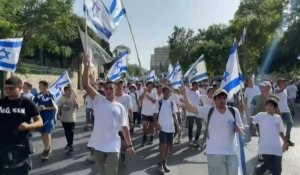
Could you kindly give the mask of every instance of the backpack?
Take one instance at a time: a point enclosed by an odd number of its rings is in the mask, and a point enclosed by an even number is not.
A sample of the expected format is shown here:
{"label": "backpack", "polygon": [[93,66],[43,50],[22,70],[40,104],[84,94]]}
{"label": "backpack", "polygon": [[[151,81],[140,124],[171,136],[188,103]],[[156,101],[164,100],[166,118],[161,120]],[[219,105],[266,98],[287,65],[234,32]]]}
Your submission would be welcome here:
{"label": "backpack", "polygon": [[[163,101],[162,99],[160,100],[159,101],[159,111],[157,115],[158,118],[162,105]],[[171,104],[171,107],[173,113],[174,108],[174,104],[172,100],[169,100]]]}
{"label": "backpack", "polygon": [[[204,139],[205,141],[208,137],[209,139],[209,136],[208,129],[211,117],[214,111],[214,108],[216,107],[211,107],[209,110],[207,118],[206,128],[204,134]],[[233,107],[229,106],[228,107],[229,111],[230,111],[234,118],[234,122],[236,122],[235,113],[235,111]]]}

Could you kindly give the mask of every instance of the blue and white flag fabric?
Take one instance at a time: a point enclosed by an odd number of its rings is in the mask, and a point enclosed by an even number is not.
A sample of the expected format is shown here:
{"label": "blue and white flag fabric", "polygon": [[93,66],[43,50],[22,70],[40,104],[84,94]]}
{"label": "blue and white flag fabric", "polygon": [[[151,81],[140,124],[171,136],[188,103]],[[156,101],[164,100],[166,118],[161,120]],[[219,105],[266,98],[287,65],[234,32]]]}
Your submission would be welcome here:
{"label": "blue and white flag fabric", "polygon": [[172,64],[169,64],[168,69],[167,80],[171,81],[172,71],[173,73],[173,68]]}
{"label": "blue and white flag fabric", "polygon": [[226,69],[223,75],[223,80],[222,80],[220,88],[222,88],[227,91],[228,95],[228,99],[231,99],[235,93],[236,94],[243,86],[243,80],[241,71],[238,59],[237,46],[237,45],[235,42],[232,47],[228,61],[226,67]]}
{"label": "blue and white flag fabric", "polygon": [[172,86],[176,89],[180,87],[181,86],[182,74],[182,70],[180,65],[178,61],[174,68],[171,75],[171,82]]}
{"label": "blue and white flag fabric", "polygon": [[111,16],[108,10],[102,1],[103,0],[85,0],[84,3],[84,11],[86,14],[86,20],[87,26],[93,30],[98,36],[108,42],[112,34],[115,30],[115,25]]}
{"label": "blue and white flag fabric", "polygon": [[147,77],[147,81],[152,81],[153,83],[156,79],[157,81],[156,73],[155,75],[155,70],[152,70],[148,75]]}
{"label": "blue and white flag fabric", "polygon": [[238,45],[239,46],[243,45],[246,41],[246,27],[244,27],[243,32],[242,34],[239,42]]}
{"label": "blue and white flag fabric", "polygon": [[188,73],[186,73],[187,78],[188,76],[189,82],[189,83],[202,81],[203,80],[208,79],[208,74],[206,64],[204,59],[204,55],[201,55],[200,57],[193,65],[190,69]]}
{"label": "blue and white flag fabric", "polygon": [[71,84],[71,80],[70,79],[67,71],[66,71],[61,75],[60,76],[48,89],[54,97],[55,101],[56,101],[61,97],[63,90],[64,87],[70,84]]}
{"label": "blue and white flag fabric", "polygon": [[115,24],[117,27],[119,23],[122,18],[126,16],[126,11],[123,4],[122,0],[113,0],[111,5],[110,8],[109,12],[113,19],[114,24]]}
{"label": "blue and white flag fabric", "polygon": [[116,61],[112,66],[109,71],[107,75],[108,79],[111,81],[115,81],[121,78],[121,74],[127,72],[127,67],[126,60],[129,54],[128,50],[121,52],[118,59]]}
{"label": "blue and white flag fabric", "polygon": [[300,59],[300,53],[297,58],[299,61]]}
{"label": "blue and white flag fabric", "polygon": [[11,72],[13,72],[16,70],[22,45],[23,38],[9,38],[5,39],[0,39],[0,70]]}
{"label": "blue and white flag fabric", "polygon": [[238,175],[246,175],[246,162],[245,157],[244,146],[242,137],[241,133],[235,133],[235,145],[236,151],[238,158]]}

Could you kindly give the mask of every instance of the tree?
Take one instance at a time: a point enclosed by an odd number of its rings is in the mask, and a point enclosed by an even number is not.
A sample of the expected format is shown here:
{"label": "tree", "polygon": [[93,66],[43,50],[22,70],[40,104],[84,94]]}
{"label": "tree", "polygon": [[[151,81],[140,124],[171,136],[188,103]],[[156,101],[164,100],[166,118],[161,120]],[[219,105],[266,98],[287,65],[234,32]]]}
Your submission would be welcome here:
{"label": "tree", "polygon": [[169,55],[169,59],[172,64],[175,64],[178,60],[183,70],[187,70],[190,62],[191,62],[191,58],[190,55],[191,49],[194,44],[193,37],[193,30],[189,29],[186,29],[182,27],[180,28],[176,26],[174,26],[174,31],[171,35],[168,40],[170,51]]}

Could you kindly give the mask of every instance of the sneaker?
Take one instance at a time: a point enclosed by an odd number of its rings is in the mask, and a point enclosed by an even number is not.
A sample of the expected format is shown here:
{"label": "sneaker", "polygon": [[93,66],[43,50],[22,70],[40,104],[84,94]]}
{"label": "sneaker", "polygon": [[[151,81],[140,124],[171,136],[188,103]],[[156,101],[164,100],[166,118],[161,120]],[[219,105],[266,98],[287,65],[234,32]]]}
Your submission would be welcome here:
{"label": "sneaker", "polygon": [[160,174],[160,175],[165,173],[162,163],[159,163],[158,168],[158,174]]}
{"label": "sneaker", "polygon": [[166,160],[165,162],[164,160],[162,165],[165,172],[170,172],[170,170],[166,163]]}
{"label": "sneaker", "polygon": [[176,139],[178,140],[173,144],[181,144],[181,140],[180,139]]}
{"label": "sneaker", "polygon": [[94,157],[90,154],[86,159],[86,161],[91,162],[89,163],[94,163],[95,162]]}
{"label": "sneaker", "polygon": [[74,152],[73,146],[68,146],[66,150],[65,148],[65,153],[69,153]]}
{"label": "sneaker", "polygon": [[43,150],[41,158],[43,160],[48,160],[52,151],[51,151],[50,147],[48,150]]}
{"label": "sneaker", "polygon": [[290,146],[294,146],[296,144],[289,140],[287,142],[289,147]]}
{"label": "sneaker", "polygon": [[67,150],[69,146],[67,144],[64,148],[65,152]]}
{"label": "sneaker", "polygon": [[192,146],[190,147],[195,146],[194,142],[193,141],[189,141],[189,146]]}

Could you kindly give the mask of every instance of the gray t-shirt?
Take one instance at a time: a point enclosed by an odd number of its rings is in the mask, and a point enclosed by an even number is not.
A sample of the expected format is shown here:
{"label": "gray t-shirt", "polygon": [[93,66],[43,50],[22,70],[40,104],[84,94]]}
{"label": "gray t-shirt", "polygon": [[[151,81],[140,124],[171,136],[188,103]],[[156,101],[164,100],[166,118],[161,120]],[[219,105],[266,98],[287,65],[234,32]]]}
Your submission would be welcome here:
{"label": "gray t-shirt", "polygon": [[58,107],[61,107],[61,121],[64,122],[76,122],[76,118],[75,107],[76,101],[74,97],[72,96],[69,98],[65,98],[63,95],[58,101]]}

